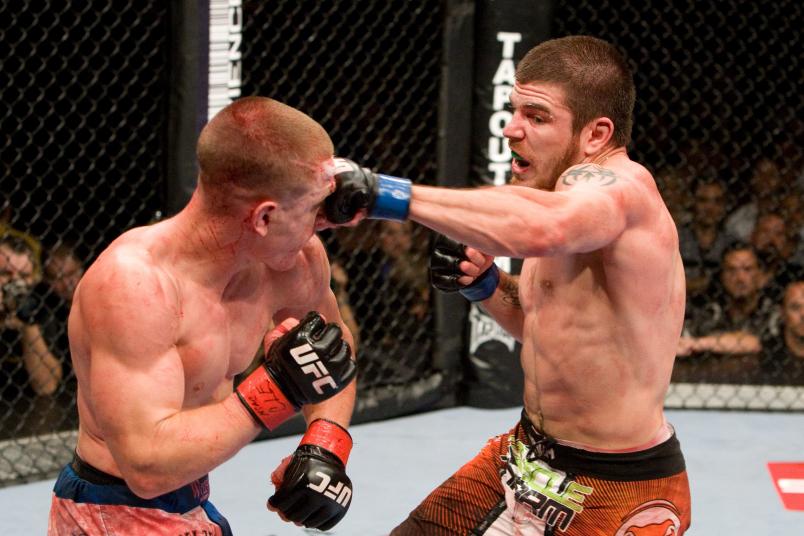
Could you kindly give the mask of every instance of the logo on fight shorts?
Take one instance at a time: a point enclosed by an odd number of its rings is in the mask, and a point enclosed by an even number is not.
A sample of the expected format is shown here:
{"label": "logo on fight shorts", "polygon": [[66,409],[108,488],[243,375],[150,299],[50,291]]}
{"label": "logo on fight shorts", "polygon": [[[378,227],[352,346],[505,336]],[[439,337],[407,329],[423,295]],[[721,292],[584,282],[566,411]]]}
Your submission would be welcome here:
{"label": "logo on fight shorts", "polygon": [[322,385],[330,385],[332,389],[337,390],[337,385],[322,362],[319,359],[314,349],[307,343],[289,350],[297,364],[301,365],[301,370],[306,374],[312,374],[316,379],[312,384],[318,394],[323,395]]}
{"label": "logo on fight shorts", "polygon": [[317,470],[316,475],[322,478],[320,483],[316,485],[308,483],[309,488],[333,500],[344,507],[346,507],[350,501],[352,492],[351,488],[343,482],[339,482],[330,486],[331,476]]}
{"label": "logo on fight shorts", "polygon": [[576,515],[583,511],[583,503],[586,497],[593,493],[593,488],[579,484],[568,477],[566,473],[552,468],[543,460],[538,459],[531,461],[527,459],[529,447],[511,436],[507,456],[502,459],[506,462],[501,478],[503,485],[512,490],[517,503],[527,506],[536,517],[551,527],[564,531],[568,528]]}
{"label": "logo on fight shorts", "polygon": [[673,536],[679,534],[681,527],[680,513],[673,503],[665,500],[653,500],[642,504],[627,514],[615,536]]}

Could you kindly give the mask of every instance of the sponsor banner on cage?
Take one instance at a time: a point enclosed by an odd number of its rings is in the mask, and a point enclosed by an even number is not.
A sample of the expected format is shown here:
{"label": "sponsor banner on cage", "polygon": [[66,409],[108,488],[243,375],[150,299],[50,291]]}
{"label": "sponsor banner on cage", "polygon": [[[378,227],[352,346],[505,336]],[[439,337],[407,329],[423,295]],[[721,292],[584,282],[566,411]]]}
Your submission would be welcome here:
{"label": "sponsor banner on cage", "polygon": [[768,467],[774,485],[780,497],[785,508],[791,510],[804,511],[804,462],[769,462]]}
{"label": "sponsor banner on cage", "polygon": [[[502,131],[512,118],[508,106],[515,79],[516,64],[530,48],[549,36],[549,2],[542,6],[516,0],[485,0],[476,3],[475,18],[476,22],[475,45],[472,126],[472,162],[471,183],[475,185],[502,185],[509,181],[511,168],[511,151]],[[472,379],[467,386],[467,404],[483,407],[505,407],[521,404],[522,374],[518,361],[519,344],[479,307],[473,306],[469,319],[470,329],[469,365]],[[514,274],[519,273],[521,262],[499,257],[495,261],[500,268]]]}

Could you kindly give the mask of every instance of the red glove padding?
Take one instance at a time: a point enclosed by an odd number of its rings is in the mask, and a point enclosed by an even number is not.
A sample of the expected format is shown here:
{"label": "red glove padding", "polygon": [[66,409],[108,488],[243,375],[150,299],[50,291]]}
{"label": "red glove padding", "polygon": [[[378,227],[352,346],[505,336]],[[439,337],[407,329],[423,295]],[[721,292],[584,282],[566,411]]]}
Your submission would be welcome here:
{"label": "red glove padding", "polygon": [[276,511],[285,519],[307,527],[322,530],[329,530],[344,517],[351,503],[352,483],[344,471],[352,445],[352,439],[347,430],[332,421],[317,419],[311,423],[305,435],[282,473],[282,463],[272,476],[272,480],[277,489],[268,502],[269,509]]}
{"label": "red glove padding", "polygon": [[317,312],[311,311],[294,327],[273,342],[266,350],[264,361],[238,385],[236,391],[241,401],[256,420],[271,431],[294,414],[303,405],[321,402],[335,395],[348,385],[355,378],[356,366],[351,357],[351,349],[343,339],[341,329],[336,323],[327,323]]}

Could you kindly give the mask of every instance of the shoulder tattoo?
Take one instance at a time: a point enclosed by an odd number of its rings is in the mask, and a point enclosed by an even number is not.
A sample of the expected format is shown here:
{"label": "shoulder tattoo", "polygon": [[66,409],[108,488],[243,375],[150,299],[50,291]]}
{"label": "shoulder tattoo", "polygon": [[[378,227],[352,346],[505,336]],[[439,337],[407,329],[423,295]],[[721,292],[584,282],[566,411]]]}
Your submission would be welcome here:
{"label": "shoulder tattoo", "polygon": [[601,186],[608,186],[615,183],[619,177],[612,171],[594,164],[586,164],[579,166],[575,166],[566,171],[560,178],[563,185],[572,186],[579,183],[584,183],[597,184]]}
{"label": "shoulder tattoo", "polygon": [[521,308],[521,305],[519,297],[519,291],[518,278],[511,276],[503,277],[500,285],[500,289],[502,293],[502,302],[516,308]]}

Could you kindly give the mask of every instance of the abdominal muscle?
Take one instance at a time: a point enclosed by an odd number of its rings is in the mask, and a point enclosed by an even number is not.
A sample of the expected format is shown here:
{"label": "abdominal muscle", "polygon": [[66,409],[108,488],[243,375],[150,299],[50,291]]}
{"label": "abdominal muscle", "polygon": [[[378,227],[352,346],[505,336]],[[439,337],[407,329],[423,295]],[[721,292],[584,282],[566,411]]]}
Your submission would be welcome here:
{"label": "abdominal muscle", "polygon": [[[525,376],[524,395],[525,409],[532,422],[544,433],[561,441],[582,445],[594,450],[619,450],[630,449],[649,443],[666,428],[663,413],[664,394],[668,386],[672,362],[649,355],[641,355],[596,335],[594,327],[575,330],[565,326],[559,336],[529,336],[527,320],[521,359]],[[553,331],[542,326],[540,331],[549,333]]]}

